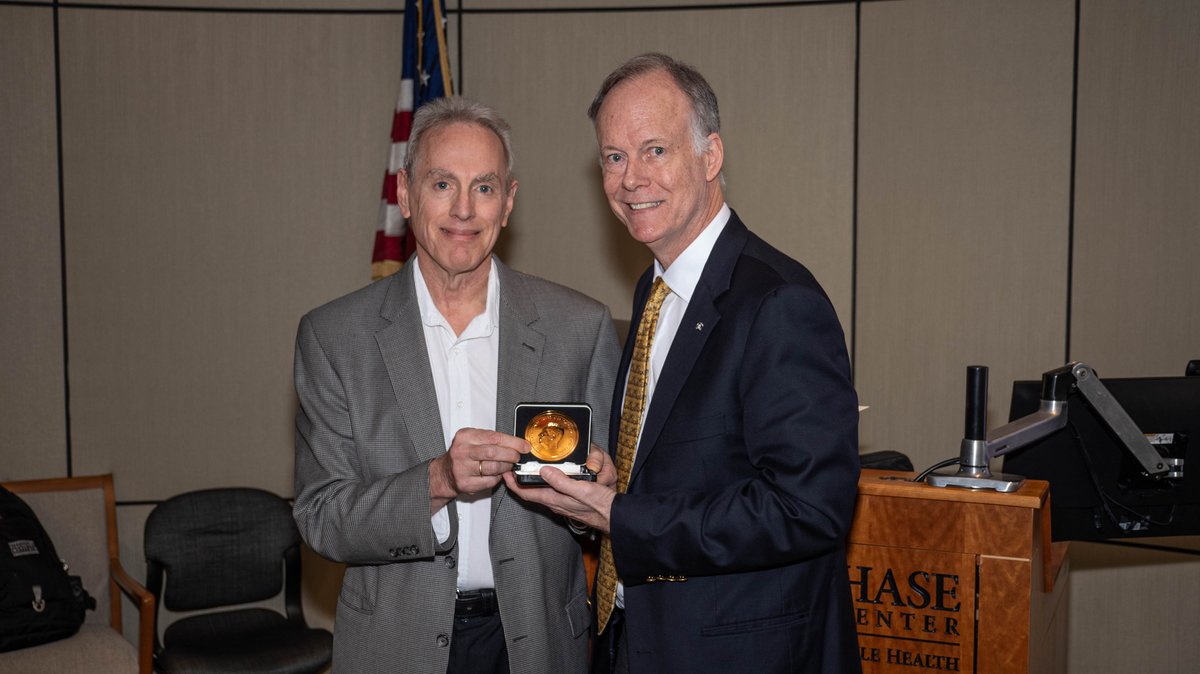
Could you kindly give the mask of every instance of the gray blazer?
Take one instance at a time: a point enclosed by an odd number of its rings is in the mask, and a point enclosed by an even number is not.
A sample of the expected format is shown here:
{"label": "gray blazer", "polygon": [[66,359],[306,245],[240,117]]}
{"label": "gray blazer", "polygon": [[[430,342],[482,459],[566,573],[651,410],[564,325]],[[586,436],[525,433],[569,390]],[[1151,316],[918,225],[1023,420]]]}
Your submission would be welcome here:
{"label": "gray blazer", "polygon": [[[296,494],[294,514],[304,540],[318,555],[347,564],[336,614],[333,672],[446,672],[456,584],[457,516],[451,511],[451,537],[439,546],[430,523],[428,463],[446,449],[415,293],[412,264],[396,274],[311,311],[299,323],[295,354],[295,385],[300,404],[296,421]],[[593,441],[604,446],[608,437],[609,410],[618,356],[617,339],[607,307],[570,289],[510,269],[497,261],[500,286],[500,335],[497,410],[498,430],[507,431],[517,402],[586,402],[593,407]],[[490,552],[512,672],[586,672],[587,636],[591,621],[580,549],[561,518],[512,496],[502,484],[493,495]]]}

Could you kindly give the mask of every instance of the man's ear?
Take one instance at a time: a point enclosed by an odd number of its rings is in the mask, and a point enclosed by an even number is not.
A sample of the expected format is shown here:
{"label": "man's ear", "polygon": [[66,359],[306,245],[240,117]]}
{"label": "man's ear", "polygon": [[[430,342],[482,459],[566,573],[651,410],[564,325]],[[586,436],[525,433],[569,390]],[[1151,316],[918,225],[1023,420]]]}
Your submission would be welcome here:
{"label": "man's ear", "polygon": [[518,181],[514,179],[511,182],[507,191],[505,209],[503,218],[501,222],[501,227],[504,228],[508,226],[508,220],[514,205],[515,196],[519,185]]}
{"label": "man's ear", "polygon": [[403,217],[407,220],[411,215],[411,211],[409,204],[408,176],[404,169],[400,169],[397,173],[396,178],[397,204]]}
{"label": "man's ear", "polygon": [[706,163],[706,179],[711,182],[717,178],[721,171],[723,164],[723,142],[718,132],[713,132],[707,137],[708,141],[708,146],[704,154]]}

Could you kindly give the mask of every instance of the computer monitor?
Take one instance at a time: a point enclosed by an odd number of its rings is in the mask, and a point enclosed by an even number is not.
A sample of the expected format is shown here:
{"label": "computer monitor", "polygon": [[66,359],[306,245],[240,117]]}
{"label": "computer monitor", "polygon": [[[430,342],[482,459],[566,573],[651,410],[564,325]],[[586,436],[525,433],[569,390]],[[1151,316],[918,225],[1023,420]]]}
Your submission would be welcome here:
{"label": "computer monitor", "polygon": [[[1171,458],[1183,458],[1182,479],[1153,479],[1145,477],[1138,463],[1078,392],[1068,397],[1066,427],[1005,456],[1004,471],[1050,482],[1052,540],[1094,540],[1157,536],[1200,535],[1200,377],[1164,377],[1160,378],[1118,378],[1101,380],[1138,428],[1150,437],[1152,445]],[[1009,417],[1011,421],[1038,411],[1042,381],[1015,381]]]}

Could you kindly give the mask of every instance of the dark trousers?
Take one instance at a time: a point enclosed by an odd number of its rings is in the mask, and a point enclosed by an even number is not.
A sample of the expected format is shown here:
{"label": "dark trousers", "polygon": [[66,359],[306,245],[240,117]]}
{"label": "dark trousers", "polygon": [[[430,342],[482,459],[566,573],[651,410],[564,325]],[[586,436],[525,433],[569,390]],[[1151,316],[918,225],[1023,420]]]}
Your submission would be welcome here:
{"label": "dark trousers", "polygon": [[447,674],[510,674],[505,640],[499,612],[486,616],[456,617],[451,641]]}
{"label": "dark trousers", "polygon": [[622,609],[614,607],[613,612],[603,633],[596,637],[593,644],[593,674],[629,674],[629,662],[626,635],[626,627],[625,614]]}

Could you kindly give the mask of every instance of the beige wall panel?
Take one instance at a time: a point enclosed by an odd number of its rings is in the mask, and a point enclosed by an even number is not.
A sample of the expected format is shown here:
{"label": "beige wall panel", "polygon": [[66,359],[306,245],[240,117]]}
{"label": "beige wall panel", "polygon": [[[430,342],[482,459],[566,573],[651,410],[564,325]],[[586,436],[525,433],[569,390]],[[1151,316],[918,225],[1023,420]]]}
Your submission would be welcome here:
{"label": "beige wall panel", "polygon": [[1200,565],[1195,562],[1200,543],[1194,536],[1164,539],[1141,539],[1148,543],[1183,548],[1183,552],[1168,552],[1090,543],[1073,543],[1070,549],[1072,569],[1069,601],[1071,610],[1068,654],[1069,674],[1092,674],[1100,672],[1140,672],[1160,674],[1189,674],[1195,672],[1200,661],[1200,642],[1194,636],[1200,617]]}
{"label": "beige wall panel", "polygon": [[80,472],[116,472],[124,499],[154,499],[209,485],[254,485],[291,495],[294,396],[290,377],[295,326],[303,311],[366,283],[387,145],[386,139],[399,80],[401,17],[63,11],[64,141],[71,336],[72,417],[76,467]]}
{"label": "beige wall panel", "polygon": [[1186,0],[1143,2],[1088,1],[1081,10],[1074,279],[1072,288],[1071,357],[1091,364],[1104,376],[1182,375],[1187,361],[1200,355],[1200,177],[1200,4]]}
{"label": "beige wall panel", "polygon": [[[177,9],[182,8],[222,9],[239,10],[260,10],[282,12],[290,10],[330,10],[351,12],[363,10],[392,11],[403,11],[405,0],[271,0],[110,0],[103,4],[120,7],[125,6],[137,9],[149,7]],[[459,0],[443,0],[446,7],[457,7]]]}
{"label": "beige wall panel", "polygon": [[[402,10],[406,0],[289,0],[285,3],[278,0],[155,0],[148,2],[137,0],[112,0],[103,4],[116,6],[177,8],[191,7],[244,10],[248,9],[281,10],[299,9],[304,10]],[[577,10],[580,3],[575,0],[467,0],[465,7],[469,11],[484,11],[514,9]],[[655,6],[677,6],[761,4],[760,0],[656,0]],[[648,4],[643,0],[592,0],[586,3],[588,7],[615,8],[638,8]],[[459,0],[442,0],[446,8],[455,9],[461,6]],[[814,2],[821,2],[826,0],[808,0]]]}
{"label": "beige wall panel", "polygon": [[[1086,0],[1081,7],[1074,273],[1070,357],[1088,362],[1104,376],[1181,375],[1187,359],[1200,358],[1200,283],[1194,262],[1200,247],[1200,193],[1196,188],[1200,165],[1200,127],[1196,122],[1200,95],[1200,5],[1186,1],[1137,3]],[[1069,652],[1071,674],[1101,671],[1193,672],[1200,658],[1200,646],[1189,636],[1200,618],[1200,566],[1193,556],[1085,544],[1072,546],[1073,563]],[[1193,538],[1158,540],[1161,544],[1198,546]]]}
{"label": "beige wall panel", "polygon": [[[655,0],[651,3],[644,0],[590,0],[583,2],[576,0],[466,0],[465,7],[468,12],[481,10],[486,11],[494,10],[499,11],[514,9],[537,9],[579,11],[580,7],[614,9],[629,9],[633,13],[649,5],[656,8],[665,7],[690,7],[710,5],[721,5],[719,9],[737,12],[744,10],[734,5],[764,4],[759,0]],[[828,0],[799,0],[797,1],[823,2]]]}
{"label": "beige wall panel", "polygon": [[67,472],[61,279],[52,13],[46,8],[0,7],[0,237],[0,439],[0,480],[61,476]]}
{"label": "beige wall panel", "polygon": [[[501,254],[513,265],[577,288],[610,305],[617,319],[629,318],[634,283],[651,258],[643,246],[632,241],[608,208],[601,188],[594,134],[585,112],[603,77],[624,60],[643,51],[663,50],[700,68],[716,90],[721,104],[728,200],[753,230],[775,245],[809,265],[829,293],[848,331],[851,295],[854,11],[852,5],[730,11],[687,11],[490,15],[465,17],[463,33],[468,45],[463,65],[465,93],[497,106],[513,125],[521,186],[510,230],[502,237]],[[546,250],[567,252],[547,257]]]}
{"label": "beige wall panel", "polygon": [[860,438],[863,451],[896,450],[908,453],[918,469],[958,454],[963,432],[966,365],[990,366],[989,426],[1006,422],[1012,380],[1030,378],[1061,364],[1064,359],[1071,116],[1073,4],[1070,0],[993,0],[967,3],[936,0],[863,4],[861,39],[856,383],[863,403],[873,407],[862,415]]}

